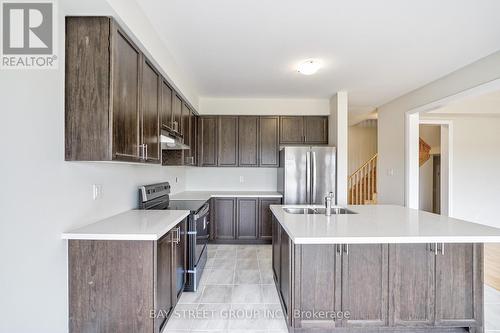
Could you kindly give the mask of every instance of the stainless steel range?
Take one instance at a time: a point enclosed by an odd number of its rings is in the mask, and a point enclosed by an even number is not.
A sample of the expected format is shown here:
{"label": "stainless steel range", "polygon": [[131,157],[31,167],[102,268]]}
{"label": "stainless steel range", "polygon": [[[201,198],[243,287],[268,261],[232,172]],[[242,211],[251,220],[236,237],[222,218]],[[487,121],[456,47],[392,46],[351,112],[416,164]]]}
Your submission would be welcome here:
{"label": "stainless steel range", "polygon": [[209,235],[209,202],[198,200],[182,200],[170,201],[170,186],[168,182],[164,183],[147,185],[139,187],[139,209],[159,209],[182,210],[189,210],[190,214],[188,218],[187,237],[187,277],[184,291],[196,291],[207,260],[207,247]]}

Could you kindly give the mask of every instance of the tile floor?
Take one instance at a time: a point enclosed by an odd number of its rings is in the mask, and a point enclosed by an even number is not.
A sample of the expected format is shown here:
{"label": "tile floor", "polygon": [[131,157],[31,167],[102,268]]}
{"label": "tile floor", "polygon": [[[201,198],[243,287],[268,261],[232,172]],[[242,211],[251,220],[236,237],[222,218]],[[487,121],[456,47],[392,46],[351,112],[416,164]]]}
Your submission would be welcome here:
{"label": "tile floor", "polygon": [[[218,333],[251,333],[255,332],[266,333],[286,333],[287,331],[273,279],[271,263],[271,245],[209,245],[207,267],[197,292],[187,292],[183,293],[172,317],[163,333],[199,333],[203,332]],[[485,285],[485,333],[500,332],[500,291]]]}
{"label": "tile floor", "polygon": [[183,293],[174,313],[168,323],[164,332],[171,333],[201,332],[248,333],[258,332],[265,333],[283,333],[287,332],[286,326],[273,279],[271,260],[271,245],[209,245],[207,267],[202,278],[199,289],[196,293],[188,292]]}
{"label": "tile floor", "polygon": [[485,326],[485,332],[487,333],[500,332],[500,291],[486,285],[484,287],[484,298],[485,306],[484,304]]}

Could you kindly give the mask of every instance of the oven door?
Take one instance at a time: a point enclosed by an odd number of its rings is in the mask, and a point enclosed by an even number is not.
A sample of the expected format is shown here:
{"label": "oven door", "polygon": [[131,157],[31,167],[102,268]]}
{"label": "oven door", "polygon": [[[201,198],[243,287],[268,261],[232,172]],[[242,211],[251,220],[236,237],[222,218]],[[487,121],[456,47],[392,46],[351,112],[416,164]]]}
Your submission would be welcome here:
{"label": "oven door", "polygon": [[196,243],[195,256],[194,261],[196,266],[205,248],[208,243],[209,233],[209,205],[207,202],[194,216],[194,222],[196,226]]}

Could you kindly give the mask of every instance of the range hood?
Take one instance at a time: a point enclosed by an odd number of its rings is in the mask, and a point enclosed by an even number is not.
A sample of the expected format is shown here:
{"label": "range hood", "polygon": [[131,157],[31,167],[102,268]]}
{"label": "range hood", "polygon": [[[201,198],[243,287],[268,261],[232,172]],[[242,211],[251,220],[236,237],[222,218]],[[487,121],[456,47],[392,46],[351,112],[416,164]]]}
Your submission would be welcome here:
{"label": "range hood", "polygon": [[190,149],[190,147],[183,143],[183,139],[182,136],[172,131],[172,132],[168,130],[163,129],[162,128],[160,137],[161,147],[162,150],[186,150]]}

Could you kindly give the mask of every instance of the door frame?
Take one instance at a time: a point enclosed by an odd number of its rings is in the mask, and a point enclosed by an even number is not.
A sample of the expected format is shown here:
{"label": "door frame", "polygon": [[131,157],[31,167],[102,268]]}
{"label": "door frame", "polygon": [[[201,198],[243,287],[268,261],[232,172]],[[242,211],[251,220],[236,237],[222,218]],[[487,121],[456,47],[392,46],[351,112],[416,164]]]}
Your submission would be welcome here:
{"label": "door frame", "polygon": [[[406,111],[405,116],[405,206],[410,208],[419,209],[419,164],[418,160],[419,144],[419,136],[420,114],[441,108],[451,103],[460,101],[468,97],[478,96],[486,93],[500,90],[500,78],[472,88]],[[448,190],[449,192],[448,199],[441,197],[441,207],[444,201],[448,206],[448,216],[453,217],[452,190],[453,185],[451,171],[452,169],[451,164],[453,160],[452,155],[450,155],[449,164],[449,172],[448,177],[443,177],[442,172],[441,182],[445,178],[448,182]],[[448,132],[448,141],[451,145],[453,132],[452,130]],[[452,128],[452,122],[448,120],[449,124]],[[440,119],[433,119],[430,121],[437,121]],[[442,169],[444,164],[441,159]]]}

